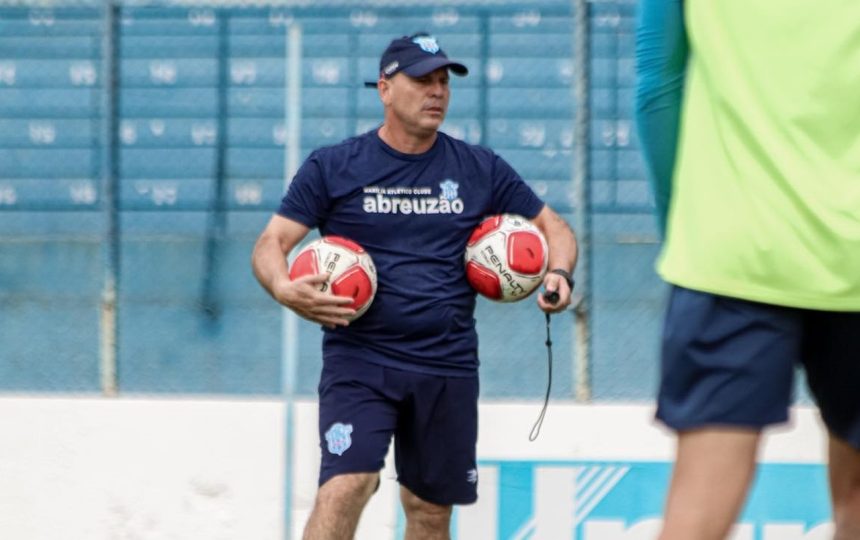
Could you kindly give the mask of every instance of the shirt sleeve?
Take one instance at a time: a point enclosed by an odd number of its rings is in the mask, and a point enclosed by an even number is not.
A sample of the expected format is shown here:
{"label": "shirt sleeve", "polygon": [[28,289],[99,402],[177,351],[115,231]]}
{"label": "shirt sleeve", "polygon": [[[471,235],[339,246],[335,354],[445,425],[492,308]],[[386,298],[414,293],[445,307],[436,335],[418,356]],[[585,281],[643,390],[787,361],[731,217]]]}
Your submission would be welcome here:
{"label": "shirt sleeve", "polygon": [[516,171],[500,156],[493,154],[492,179],[493,190],[491,214],[511,213],[521,215],[529,219],[536,217],[543,208],[544,203],[534,192]]}
{"label": "shirt sleeve", "polygon": [[312,153],[301,166],[292,180],[282,200],[277,213],[282,216],[295,220],[311,228],[321,227],[327,216],[330,205],[330,200],[326,186],[322,167],[317,153]]}
{"label": "shirt sleeve", "polygon": [[636,120],[644,158],[656,205],[658,223],[661,234],[665,234],[679,131],[679,124],[688,52],[688,45],[683,16],[683,0],[640,0],[637,25],[636,50],[637,79],[636,84]]}

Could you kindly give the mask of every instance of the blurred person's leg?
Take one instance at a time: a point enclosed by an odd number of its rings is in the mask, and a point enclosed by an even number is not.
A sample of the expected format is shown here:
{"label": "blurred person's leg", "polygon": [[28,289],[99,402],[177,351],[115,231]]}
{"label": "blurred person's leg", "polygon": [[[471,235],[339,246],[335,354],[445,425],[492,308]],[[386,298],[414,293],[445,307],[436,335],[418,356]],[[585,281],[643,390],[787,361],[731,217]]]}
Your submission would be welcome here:
{"label": "blurred person's leg", "polygon": [[839,438],[831,434],[829,438],[829,478],[834,517],[835,533],[834,540],[860,540],[860,451]]}
{"label": "blurred person's leg", "polygon": [[822,418],[829,431],[829,479],[835,529],[835,540],[860,540],[860,391],[857,386],[860,379],[860,312],[840,312],[808,311],[806,315],[806,338],[804,342],[803,361],[810,390],[820,410]]}
{"label": "blurred person's leg", "polygon": [[787,421],[796,364],[800,358],[803,316],[798,310],[742,300],[673,286],[665,321],[657,418],[678,433],[676,461],[667,499],[661,540],[721,540],[725,538],[742,508],[755,471],[757,449],[761,432],[766,426]]}
{"label": "blurred person's leg", "polygon": [[326,481],[318,490],[313,510],[304,531],[303,540],[353,540],[362,511],[375,490],[378,483],[378,473],[339,474]]}
{"label": "blurred person's leg", "polygon": [[677,455],[667,500],[661,540],[721,540],[726,538],[742,507],[755,472],[756,454],[760,433],[750,430],[726,428],[705,428],[680,432],[678,436]]}
{"label": "blurred person's leg", "polygon": [[452,505],[438,505],[421,499],[405,487],[401,486],[401,499],[406,519],[406,528],[404,540],[450,540],[450,523],[452,512]]}

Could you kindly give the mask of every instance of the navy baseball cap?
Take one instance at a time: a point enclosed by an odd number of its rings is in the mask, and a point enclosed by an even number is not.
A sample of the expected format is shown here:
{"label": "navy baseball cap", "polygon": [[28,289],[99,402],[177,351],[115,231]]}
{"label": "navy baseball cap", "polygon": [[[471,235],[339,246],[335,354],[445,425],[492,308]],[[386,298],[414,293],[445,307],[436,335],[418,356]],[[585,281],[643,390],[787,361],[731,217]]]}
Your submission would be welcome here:
{"label": "navy baseball cap", "polygon": [[[440,49],[435,37],[425,33],[418,33],[411,36],[405,36],[392,40],[381,57],[379,73],[387,79],[398,73],[402,72],[412,77],[421,77],[442,67],[448,67],[455,75],[464,76],[468,74],[468,69],[461,63],[448,59],[447,55]],[[373,88],[377,87],[377,81],[366,81],[365,86]]]}

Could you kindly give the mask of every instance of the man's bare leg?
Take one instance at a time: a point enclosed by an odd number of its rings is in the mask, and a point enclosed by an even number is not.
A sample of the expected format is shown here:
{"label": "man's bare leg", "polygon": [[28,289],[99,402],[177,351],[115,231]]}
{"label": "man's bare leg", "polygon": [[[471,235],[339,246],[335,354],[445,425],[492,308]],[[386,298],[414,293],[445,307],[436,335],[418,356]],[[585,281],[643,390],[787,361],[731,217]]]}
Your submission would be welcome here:
{"label": "man's bare leg", "polygon": [[425,501],[414,494],[405,487],[401,486],[401,499],[406,517],[406,529],[404,540],[450,540],[450,523],[452,512],[452,506],[442,506]]}
{"label": "man's bare leg", "polygon": [[318,490],[313,510],[304,531],[303,540],[352,540],[355,534],[360,517],[363,510],[375,490],[378,483],[378,473],[358,473],[352,474],[337,475],[325,482]]}
{"label": "man's bare leg", "polygon": [[678,432],[677,455],[671,482],[660,540],[725,540],[743,505],[755,471],[757,449],[760,436],[760,432],[736,428],[718,428],[717,427]]}
{"label": "man's bare leg", "polygon": [[842,440],[831,434],[829,438],[829,475],[831,496],[833,505],[835,532],[834,540],[860,540],[860,452]]}

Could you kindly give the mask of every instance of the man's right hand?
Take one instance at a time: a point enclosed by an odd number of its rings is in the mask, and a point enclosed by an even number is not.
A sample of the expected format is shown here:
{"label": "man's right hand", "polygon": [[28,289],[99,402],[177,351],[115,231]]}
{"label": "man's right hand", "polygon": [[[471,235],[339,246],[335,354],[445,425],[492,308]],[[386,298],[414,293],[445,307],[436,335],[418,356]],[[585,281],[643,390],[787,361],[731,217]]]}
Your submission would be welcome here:
{"label": "man's right hand", "polygon": [[321,292],[318,287],[328,279],[327,273],[313,275],[307,275],[291,280],[285,276],[281,278],[275,283],[272,291],[275,299],[280,303],[305,319],[332,328],[339,326],[347,326],[350,321],[346,318],[355,315],[356,311],[348,306],[354,301],[350,296],[336,296],[328,292]]}

